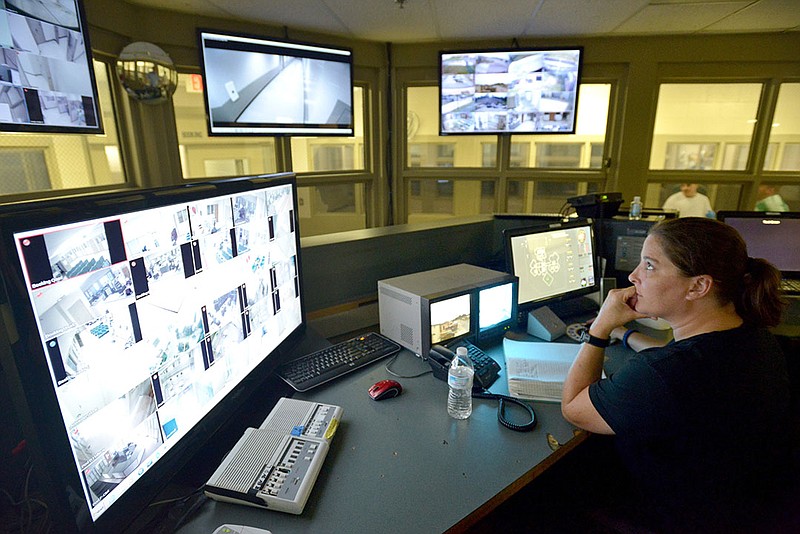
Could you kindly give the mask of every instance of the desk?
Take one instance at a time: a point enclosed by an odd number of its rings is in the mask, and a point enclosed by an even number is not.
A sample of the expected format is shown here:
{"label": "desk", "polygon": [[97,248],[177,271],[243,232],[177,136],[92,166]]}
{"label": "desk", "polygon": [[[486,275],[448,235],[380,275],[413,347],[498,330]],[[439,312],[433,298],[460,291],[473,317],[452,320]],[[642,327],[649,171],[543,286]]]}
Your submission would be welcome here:
{"label": "desk", "polygon": [[[350,533],[463,531],[531,481],[588,437],[584,432],[574,433],[574,428],[562,418],[559,403],[533,402],[539,425],[531,432],[521,433],[508,430],[497,421],[497,401],[475,399],[473,414],[467,421],[456,421],[448,416],[446,409],[447,385],[429,374],[413,379],[397,379],[404,387],[403,395],[376,403],[368,397],[367,390],[375,381],[391,377],[385,369],[385,360],[302,394],[295,394],[297,398],[339,405],[344,409],[343,418],[303,514],[298,516],[209,500],[201,506],[192,520],[179,531],[183,534],[210,533],[222,523],[251,525],[271,530],[275,534],[294,532],[346,532]],[[428,364],[404,349],[391,368],[400,375],[410,375],[429,369]],[[504,369],[491,391],[508,393]],[[486,350],[504,367],[502,345]],[[553,452],[548,444],[547,433],[551,433],[562,446]]]}

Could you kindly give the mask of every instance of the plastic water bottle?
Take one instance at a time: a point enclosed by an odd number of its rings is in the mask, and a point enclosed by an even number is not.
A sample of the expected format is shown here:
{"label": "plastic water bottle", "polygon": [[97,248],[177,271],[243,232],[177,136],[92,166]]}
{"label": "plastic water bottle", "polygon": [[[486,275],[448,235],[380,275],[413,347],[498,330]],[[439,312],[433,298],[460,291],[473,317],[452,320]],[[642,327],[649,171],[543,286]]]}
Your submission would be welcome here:
{"label": "plastic water bottle", "polygon": [[448,376],[449,393],[447,406],[449,415],[456,419],[466,419],[472,414],[472,389],[474,373],[474,368],[471,360],[468,355],[466,347],[458,347],[449,369]]}
{"label": "plastic water bottle", "polygon": [[630,205],[629,214],[629,219],[634,220],[640,220],[642,216],[642,204],[640,196],[635,196],[632,201]]}

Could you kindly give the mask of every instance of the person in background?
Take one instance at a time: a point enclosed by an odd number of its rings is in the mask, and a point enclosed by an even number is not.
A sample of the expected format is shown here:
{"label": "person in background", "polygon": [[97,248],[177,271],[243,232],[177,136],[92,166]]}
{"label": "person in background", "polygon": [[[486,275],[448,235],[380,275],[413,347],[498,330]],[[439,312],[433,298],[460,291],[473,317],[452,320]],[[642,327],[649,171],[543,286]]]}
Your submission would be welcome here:
{"label": "person in background", "polygon": [[758,200],[755,206],[755,211],[784,212],[789,211],[789,207],[778,192],[778,187],[767,184],[763,184],[758,187]]}
{"label": "person in background", "polygon": [[708,197],[698,191],[698,183],[682,183],[679,191],[667,198],[663,205],[663,209],[676,210],[679,212],[679,217],[708,217],[713,218],[714,214]]}
{"label": "person in background", "polygon": [[[753,522],[768,530],[765,509],[784,488],[782,476],[791,477],[790,389],[786,361],[777,340],[766,328],[779,323],[783,306],[779,291],[780,272],[765,260],[748,257],[745,243],[735,229],[714,219],[692,217],[665,220],[653,226],[643,245],[640,263],[629,276],[632,287],[611,290],[589,329],[591,339],[582,345],[563,386],[562,415],[576,426],[598,434],[612,435],[621,461],[633,478],[632,509],[642,513],[646,526],[658,532],[740,532]],[[666,344],[622,325],[643,317],[659,317],[670,323],[674,339]],[[613,337],[638,353],[608,377],[603,379],[604,348]]]}

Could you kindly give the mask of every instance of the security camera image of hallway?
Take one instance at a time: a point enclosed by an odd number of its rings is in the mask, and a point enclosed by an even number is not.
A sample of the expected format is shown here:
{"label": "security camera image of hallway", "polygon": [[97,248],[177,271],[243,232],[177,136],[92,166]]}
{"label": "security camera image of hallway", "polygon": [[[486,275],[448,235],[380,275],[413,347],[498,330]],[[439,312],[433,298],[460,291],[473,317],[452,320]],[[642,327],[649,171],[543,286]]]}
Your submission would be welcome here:
{"label": "security camera image of hallway", "polygon": [[[352,110],[350,87],[340,82],[350,79],[347,63],[249,52],[224,50],[223,62],[208,60],[209,64],[226,66],[207,73],[207,84],[210,112],[214,123],[302,125],[300,124],[347,124]],[[211,56],[219,54],[219,50],[210,49],[206,52]]]}

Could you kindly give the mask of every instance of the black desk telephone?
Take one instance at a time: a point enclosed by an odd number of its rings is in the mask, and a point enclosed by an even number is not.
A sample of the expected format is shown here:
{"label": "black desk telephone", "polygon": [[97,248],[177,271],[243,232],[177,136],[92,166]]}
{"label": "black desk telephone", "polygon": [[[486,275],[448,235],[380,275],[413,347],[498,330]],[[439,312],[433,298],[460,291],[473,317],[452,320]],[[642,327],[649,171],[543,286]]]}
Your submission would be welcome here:
{"label": "black desk telephone", "polygon": [[469,357],[472,361],[475,370],[473,388],[480,390],[488,389],[498,377],[500,366],[495,360],[486,354],[482,350],[466,340],[460,340],[449,346],[433,345],[430,351],[428,361],[436,378],[447,381],[448,377],[448,370],[455,355],[454,351],[459,345],[467,348]]}

